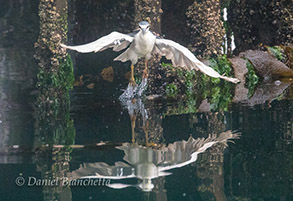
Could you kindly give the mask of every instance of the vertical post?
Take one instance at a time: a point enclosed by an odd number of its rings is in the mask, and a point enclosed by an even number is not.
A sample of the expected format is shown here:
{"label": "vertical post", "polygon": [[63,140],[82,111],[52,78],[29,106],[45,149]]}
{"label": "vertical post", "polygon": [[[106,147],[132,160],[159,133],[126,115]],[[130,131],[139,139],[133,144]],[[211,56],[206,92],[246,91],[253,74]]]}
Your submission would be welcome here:
{"label": "vertical post", "polygon": [[[62,185],[62,181],[66,176],[69,171],[69,165],[71,148],[68,146],[74,144],[75,138],[75,131],[72,120],[70,117],[70,101],[69,92],[72,88],[74,79],[72,62],[69,54],[59,44],[67,40],[67,0],[40,0],[39,4],[40,30],[39,37],[35,45],[35,58],[38,64],[38,80],[37,85],[39,92],[36,104],[37,108],[36,115],[35,133],[39,137],[39,141],[35,143],[35,147],[38,147],[37,158],[37,166],[42,175],[42,179],[49,180],[55,180],[59,182],[53,186],[43,186],[43,194],[44,200],[71,200],[71,191],[69,187]],[[61,148],[54,145],[65,145]]]}
{"label": "vertical post", "polygon": [[[150,23],[151,27],[151,31],[155,32],[155,34],[160,35],[161,33],[161,16],[163,12],[162,7],[162,1],[160,0],[135,0],[134,3],[134,21],[136,25],[141,21],[147,21]],[[162,90],[157,86],[155,86],[155,83],[162,81],[157,79],[160,69],[160,65],[159,64],[161,57],[157,55],[157,56],[153,55],[153,56],[148,62],[148,72],[149,70],[148,77],[148,90],[152,92],[153,93],[161,93],[158,91]],[[139,61],[136,68],[135,68],[139,73],[137,74],[142,75],[145,68],[143,61]]]}
{"label": "vertical post", "polygon": [[196,1],[190,6],[188,8],[186,12],[188,24],[190,28],[191,32],[191,50],[196,53],[196,55],[203,58],[208,57],[212,55],[218,55],[222,53],[222,44],[224,40],[224,36],[225,32],[221,19],[221,15],[220,8],[221,10],[220,1],[216,0],[204,0],[199,3]]}

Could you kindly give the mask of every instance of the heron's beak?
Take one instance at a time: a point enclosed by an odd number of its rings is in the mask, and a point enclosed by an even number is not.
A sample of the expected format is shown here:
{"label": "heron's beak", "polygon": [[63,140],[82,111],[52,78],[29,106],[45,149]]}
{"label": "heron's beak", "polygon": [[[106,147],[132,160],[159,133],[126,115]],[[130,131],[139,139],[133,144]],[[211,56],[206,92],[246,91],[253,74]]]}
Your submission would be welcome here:
{"label": "heron's beak", "polygon": [[147,31],[147,28],[142,28],[142,32],[144,35]]}

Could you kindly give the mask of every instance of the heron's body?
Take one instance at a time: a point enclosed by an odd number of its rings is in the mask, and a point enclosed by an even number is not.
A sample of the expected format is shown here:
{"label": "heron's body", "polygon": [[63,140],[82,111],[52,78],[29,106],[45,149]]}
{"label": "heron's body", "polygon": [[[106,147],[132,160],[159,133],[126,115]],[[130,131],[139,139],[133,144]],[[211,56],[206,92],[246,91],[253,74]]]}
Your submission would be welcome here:
{"label": "heron's body", "polygon": [[130,60],[133,65],[135,65],[140,58],[145,58],[146,61],[150,59],[155,45],[156,40],[156,36],[151,33],[153,32],[140,30],[133,38],[133,41],[128,49],[116,58],[113,60],[119,60],[123,62]]}
{"label": "heron's body", "polygon": [[62,45],[63,47],[74,50],[84,53],[93,52],[97,52],[102,51],[108,48],[113,48],[114,51],[120,51],[126,48],[128,49],[113,60],[117,61],[123,61],[121,62],[131,61],[131,82],[135,84],[133,69],[139,58],[145,58],[145,66],[144,75],[147,75],[147,62],[151,57],[153,53],[159,54],[166,57],[167,59],[171,60],[174,67],[181,67],[190,70],[199,70],[211,77],[224,79],[230,82],[236,83],[240,81],[236,78],[232,78],[221,75],[213,69],[211,67],[207,66],[200,61],[185,47],[173,41],[165,39],[158,39],[149,29],[149,23],[144,21],[139,23],[140,31],[135,34],[124,34],[117,32],[113,32],[93,42],[84,45],[74,46],[70,46]]}
{"label": "heron's body", "polygon": [[141,30],[137,35],[135,35],[133,44],[134,46],[134,51],[138,54],[139,58],[144,57],[145,57],[148,59],[152,58],[151,57],[151,52],[153,51],[156,39],[156,35],[155,37],[150,31],[144,34],[143,34]]}

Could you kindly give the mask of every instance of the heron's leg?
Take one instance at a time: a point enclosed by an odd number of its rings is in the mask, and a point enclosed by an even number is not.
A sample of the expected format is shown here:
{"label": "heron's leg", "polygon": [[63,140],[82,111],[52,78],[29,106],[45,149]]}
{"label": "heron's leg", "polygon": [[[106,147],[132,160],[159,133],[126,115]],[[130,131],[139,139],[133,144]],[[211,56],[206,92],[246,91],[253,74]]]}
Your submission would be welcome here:
{"label": "heron's leg", "polygon": [[145,132],[146,145],[148,148],[149,144],[148,131],[148,125],[149,127],[148,120],[146,120],[144,127],[143,125],[144,134]]}
{"label": "heron's leg", "polygon": [[132,85],[136,85],[136,83],[134,77],[134,66],[135,65],[131,64],[131,75],[130,82]]}
{"label": "heron's leg", "polygon": [[133,129],[135,129],[136,115],[135,114],[130,116],[131,122],[131,126],[132,138],[132,142],[134,145],[135,141],[135,130]]}
{"label": "heron's leg", "polygon": [[148,72],[147,61],[148,61],[145,57],[145,68],[143,72],[143,78],[147,78],[148,76]]}

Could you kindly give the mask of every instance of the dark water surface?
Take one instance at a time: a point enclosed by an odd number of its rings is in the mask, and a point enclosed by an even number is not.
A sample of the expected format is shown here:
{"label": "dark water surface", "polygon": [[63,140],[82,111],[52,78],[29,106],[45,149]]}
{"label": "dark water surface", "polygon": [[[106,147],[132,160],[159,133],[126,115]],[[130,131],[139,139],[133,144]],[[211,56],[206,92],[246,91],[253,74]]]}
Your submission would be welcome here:
{"label": "dark water surface", "polygon": [[[27,3],[24,7],[21,1],[1,1],[0,16],[0,200],[156,200],[161,201],[170,200],[215,200],[219,201],[232,200],[242,201],[293,200],[293,120],[292,87],[289,82],[278,85],[271,83],[262,83],[251,98],[240,102],[230,100],[228,107],[218,107],[225,99],[219,99],[211,104],[201,93],[189,100],[179,98],[167,99],[159,98],[154,100],[150,97],[121,103],[118,98],[128,83],[124,75],[128,70],[128,64],[111,63],[107,52],[97,55],[72,55],[75,65],[76,77],[83,75],[86,82],[83,86],[76,86],[70,96],[71,101],[70,118],[74,124],[70,128],[70,133],[63,135],[62,128],[54,130],[52,137],[55,141],[54,146],[46,146],[46,140],[43,136],[35,105],[36,98],[35,83],[36,65],[33,58],[34,52],[33,45],[38,36],[38,26],[37,3]],[[109,78],[100,75],[101,70],[113,65],[114,76]],[[64,183],[66,179],[72,179],[71,186]],[[59,123],[52,122],[53,127]]]}

